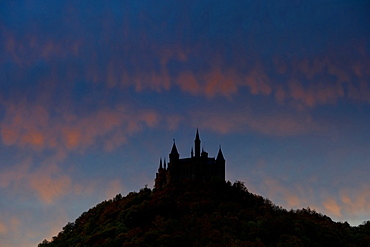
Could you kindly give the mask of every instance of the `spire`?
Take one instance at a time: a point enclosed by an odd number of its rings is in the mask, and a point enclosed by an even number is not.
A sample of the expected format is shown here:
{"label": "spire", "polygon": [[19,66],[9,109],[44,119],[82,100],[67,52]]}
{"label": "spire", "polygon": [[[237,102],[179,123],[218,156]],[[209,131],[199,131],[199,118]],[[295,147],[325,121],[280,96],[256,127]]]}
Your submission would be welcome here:
{"label": "spire", "polygon": [[164,170],[166,170],[166,158],[164,158]]}
{"label": "spire", "polygon": [[163,169],[162,164],[162,158],[160,158],[160,163],[159,170],[162,170]]}
{"label": "spire", "polygon": [[198,127],[196,133],[196,137],[195,141],[200,141],[198,129]]}
{"label": "spire", "polygon": [[171,164],[174,160],[178,160],[179,158],[179,154],[177,150],[177,148],[175,143],[175,139],[172,140],[174,141],[172,149],[170,155],[169,153],[170,162]]}
{"label": "spire", "polygon": [[225,161],[221,148],[221,145],[220,145],[218,154],[216,160],[219,161]]}
{"label": "spire", "polygon": [[177,150],[176,144],[175,143],[175,139],[173,139],[174,143],[173,141],[173,146],[170,154],[173,155],[171,154],[179,155],[179,154]]}
{"label": "spire", "polygon": [[194,157],[193,146],[191,149],[191,158],[193,158]]}
{"label": "spire", "polygon": [[196,137],[194,141],[195,145],[195,157],[198,158],[200,157],[200,146],[201,142],[199,136],[198,128],[197,127],[196,136]]}

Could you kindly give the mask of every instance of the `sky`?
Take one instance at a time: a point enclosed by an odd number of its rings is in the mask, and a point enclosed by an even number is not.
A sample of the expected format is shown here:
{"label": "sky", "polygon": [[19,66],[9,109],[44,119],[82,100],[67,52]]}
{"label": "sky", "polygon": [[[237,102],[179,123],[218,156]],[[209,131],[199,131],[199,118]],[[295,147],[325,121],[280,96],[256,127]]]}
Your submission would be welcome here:
{"label": "sky", "polygon": [[0,8],[0,247],[17,246],[35,246],[44,239],[50,240],[67,224],[98,203],[148,186],[152,189],[160,158],[168,158],[174,138],[181,158],[188,157],[198,128],[203,148],[212,156],[216,156],[220,144],[226,161],[226,179],[232,182],[243,181],[250,192],[258,194],[287,209],[310,208],[327,215],[334,220],[358,225],[370,218],[370,5],[367,0],[292,0],[270,1],[234,0],[230,1],[212,0],[157,0],[77,1],[1,0]]}

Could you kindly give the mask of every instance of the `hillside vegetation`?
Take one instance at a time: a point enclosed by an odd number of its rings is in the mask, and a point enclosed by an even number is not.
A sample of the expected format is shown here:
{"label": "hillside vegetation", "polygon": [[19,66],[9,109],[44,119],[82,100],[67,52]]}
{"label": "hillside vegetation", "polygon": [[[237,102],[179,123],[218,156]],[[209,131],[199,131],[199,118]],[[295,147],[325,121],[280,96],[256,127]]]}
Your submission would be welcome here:
{"label": "hillside vegetation", "polygon": [[347,223],[334,222],[328,217],[310,209],[292,210],[288,211],[275,205],[267,199],[249,192],[242,182],[228,183],[221,181],[203,182],[185,181],[166,187],[162,190],[142,189],[138,192],[132,192],[123,197],[119,194],[112,200],[102,202],[83,214],[73,223],[68,223],[58,235],[54,237],[51,242],[44,240],[38,247],[51,246],[147,246],[237,246],[370,246],[370,220],[357,227],[352,227]]}

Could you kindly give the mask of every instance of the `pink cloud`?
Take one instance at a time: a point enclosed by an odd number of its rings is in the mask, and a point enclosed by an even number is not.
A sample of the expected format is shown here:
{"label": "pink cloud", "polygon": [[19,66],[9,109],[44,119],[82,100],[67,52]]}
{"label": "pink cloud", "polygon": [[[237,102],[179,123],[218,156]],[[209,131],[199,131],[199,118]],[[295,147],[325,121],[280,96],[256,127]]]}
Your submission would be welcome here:
{"label": "pink cloud", "polygon": [[0,223],[0,235],[4,235],[7,234],[8,230],[7,226],[5,226],[7,225],[1,222]]}
{"label": "pink cloud", "polygon": [[37,131],[33,132],[29,132],[23,135],[21,142],[25,144],[26,145],[38,146],[40,147],[44,146],[45,140],[44,136],[41,132]]}
{"label": "pink cloud", "polygon": [[204,78],[205,84],[204,89],[203,89],[206,96],[211,98],[219,94],[220,95],[228,97],[237,92],[238,88],[238,81],[239,81],[238,77],[234,72],[230,71],[224,73],[219,69],[214,69],[214,70],[206,74],[205,74]]}
{"label": "pink cloud", "polygon": [[42,232],[35,230],[32,234],[32,235],[37,236],[43,235],[43,238],[40,238],[39,242],[40,242],[44,239],[46,239],[50,242],[52,240],[52,236],[57,236],[57,235],[70,219],[68,217],[65,211],[64,210],[59,208],[57,212],[58,213],[53,214],[50,220],[49,221],[44,223],[44,228],[46,228],[45,232],[40,233]]}
{"label": "pink cloud", "polygon": [[22,146],[32,146],[38,148],[43,148],[45,144],[45,131],[42,130],[48,126],[49,117],[47,111],[42,107],[37,105],[34,107],[29,107],[25,102],[21,102],[16,105],[14,104],[5,104],[6,108],[6,113],[4,121],[0,124],[2,140],[5,145],[11,145],[18,144]]}
{"label": "pink cloud", "polygon": [[319,212],[335,218],[336,221],[346,219],[356,220],[366,218],[370,207],[370,189],[369,184],[358,184],[351,187],[347,187],[340,189],[338,194],[333,194],[330,187],[334,185],[328,185],[327,188],[318,188],[317,185],[318,181],[317,177],[308,178],[306,181],[290,181],[289,179],[275,178],[261,174],[261,184],[254,184],[250,186],[260,194],[271,199],[274,202],[279,204],[288,209],[292,208],[297,209],[309,207]]}
{"label": "pink cloud", "polygon": [[[1,240],[2,239],[7,240],[7,237],[14,234],[15,233],[19,233],[19,228],[21,224],[21,222],[19,218],[11,215],[2,214],[4,215],[0,215],[0,236],[2,236]],[[2,246],[9,246],[7,245],[1,245],[2,244],[7,244],[5,243],[7,242],[3,243],[3,241],[0,245]]]}
{"label": "pink cloud", "polygon": [[313,92],[308,90],[305,90],[300,82],[295,80],[296,81],[290,81],[289,85],[290,89],[290,94],[289,94],[293,99],[303,103],[305,105],[311,107],[315,104],[315,100]]}
{"label": "pink cloud", "polygon": [[159,115],[153,111],[143,110],[135,111],[126,106],[121,105],[111,108],[103,108],[89,114],[78,116],[72,113],[66,112],[55,118],[51,119],[47,109],[36,104],[18,103],[16,104],[5,102],[6,110],[5,116],[0,125],[1,131],[0,131],[2,142],[7,146],[15,145],[26,148],[31,148],[35,150],[53,149],[62,150],[78,150],[82,151],[95,145],[105,142],[108,149],[111,150],[127,141],[127,137],[142,130],[145,127],[153,128],[159,123],[160,119]]}
{"label": "pink cloud", "polygon": [[[336,103],[339,99],[358,100],[365,102],[369,101],[370,90],[367,83],[363,83],[370,73],[364,69],[363,65],[370,63],[365,58],[360,61],[353,61],[354,66],[349,66],[335,60],[335,56],[332,57],[328,56],[317,57],[310,60],[306,58],[301,61],[285,61],[275,58],[275,71],[268,69],[264,64],[252,65],[255,68],[251,70],[245,75],[232,69],[224,70],[219,69],[226,67],[220,60],[210,61],[211,69],[202,72],[195,75],[190,71],[185,74],[180,74],[175,80],[182,90],[189,93],[197,95],[204,95],[208,97],[213,97],[217,95],[228,97],[235,94],[245,87],[249,89],[250,93],[255,95],[270,96],[272,93],[279,104],[289,103],[300,108],[312,108],[319,105],[332,104]],[[275,72],[284,76],[277,81],[274,75]],[[347,94],[345,88],[350,89]]]}
{"label": "pink cloud", "polygon": [[118,189],[123,188],[123,186],[119,180],[113,180],[113,182],[106,183],[106,181],[98,180],[91,180],[77,181],[73,180],[69,173],[65,172],[59,164],[65,160],[65,154],[56,153],[55,155],[45,157],[43,161],[36,166],[33,163],[35,162],[30,158],[26,159],[18,163],[12,164],[0,173],[0,188],[4,188],[20,197],[26,198],[30,197],[33,199],[37,198],[44,205],[51,205],[61,198],[67,195],[89,196],[98,191],[103,190],[103,193],[107,193],[110,191],[116,193]]}
{"label": "pink cloud", "polygon": [[70,178],[66,175],[61,174],[60,169],[56,165],[50,164],[47,166],[43,166],[34,171],[34,169],[31,169],[32,161],[29,159],[27,159],[21,163],[17,165],[13,165],[14,169],[9,169],[5,171],[0,174],[0,179],[1,181],[0,186],[4,188],[7,187],[11,187],[16,190],[19,190],[19,192],[29,191],[33,192],[37,195],[40,200],[46,204],[51,204],[58,198],[66,194],[69,190],[71,182]]}
{"label": "pink cloud", "polygon": [[116,179],[109,182],[106,187],[106,195],[107,199],[111,199],[115,197],[118,193],[120,193],[122,194],[124,190],[124,186],[122,185],[121,181]]}
{"label": "pink cloud", "polygon": [[78,119],[71,125],[65,127],[61,126],[63,128],[67,130],[67,136],[70,136],[66,143],[67,147],[71,146],[67,144],[73,144],[79,148],[85,149],[96,144],[98,142],[104,140],[111,149],[120,145],[127,141],[127,137],[142,130],[144,126],[149,127],[155,127],[159,120],[157,113],[148,111],[139,112],[135,113],[125,107],[120,106],[114,109],[102,109],[88,116]]}
{"label": "pink cloud", "polygon": [[340,197],[340,201],[344,206],[346,213],[353,214],[367,213],[370,209],[370,185],[362,184],[357,188],[355,189],[341,189],[339,193]]}
{"label": "pink cloud", "polygon": [[68,193],[71,187],[71,179],[66,175],[62,175],[59,170],[55,165],[49,165],[49,166],[38,171],[27,175],[28,182],[30,186],[37,194],[40,199],[46,204],[50,204],[54,202],[58,198]]}
{"label": "pink cloud", "polygon": [[240,82],[240,78],[235,72],[231,71],[227,71],[225,72],[221,71],[220,67],[216,67],[213,69],[205,72],[201,74],[195,74],[191,72],[182,73],[174,79],[179,87],[183,92],[190,93],[194,95],[204,95],[209,98],[212,98],[218,95],[229,97],[237,92]]}
{"label": "pink cloud", "polygon": [[[175,81],[184,92],[196,95],[204,95],[208,97],[214,97],[217,95],[227,97],[235,94],[245,87],[249,89],[250,93],[256,95],[269,96],[273,94],[278,103],[283,104],[288,103],[299,108],[312,108],[319,105],[332,104],[336,103],[340,99],[368,101],[370,90],[366,83],[362,83],[363,78],[368,78],[369,72],[365,72],[363,65],[369,62],[365,59],[360,62],[353,62],[355,65],[351,67],[335,60],[335,57],[315,57],[311,60],[306,58],[301,61],[285,61],[275,58],[275,71],[268,69],[264,64],[252,65],[254,68],[245,74],[231,69],[219,69],[226,67],[220,60],[210,61],[211,69],[195,74],[189,71],[169,80]],[[275,72],[284,76],[277,81],[274,75]],[[350,90],[346,93],[345,88]]]}
{"label": "pink cloud", "polygon": [[331,215],[335,216],[339,218],[342,216],[341,207],[337,202],[335,199],[331,198],[327,199],[323,202],[324,209],[325,208],[327,213]]}
{"label": "pink cloud", "polygon": [[284,185],[276,179],[270,178],[265,177],[263,180],[263,183],[267,190],[268,197],[279,197],[285,202],[288,209],[296,207],[299,207],[308,202],[300,195],[299,195],[294,187],[289,187]]}
{"label": "pink cloud", "polygon": [[201,86],[199,84],[198,80],[197,80],[195,75],[189,72],[185,73],[183,72],[178,76],[176,81],[182,91],[190,93],[194,95],[199,94],[201,90]]}
{"label": "pink cloud", "polygon": [[88,114],[78,115],[68,112],[63,113],[53,118],[49,117],[48,109],[35,104],[17,103],[17,104],[6,102],[4,119],[0,123],[2,143],[9,146],[16,146],[24,150],[26,155],[30,151],[35,154],[52,149],[53,155],[44,157],[44,159],[38,167],[34,167],[33,156],[25,159],[21,163],[9,165],[7,169],[0,173],[0,188],[9,188],[26,196],[33,195],[47,205],[52,204],[60,198],[71,192],[80,193],[88,193],[85,187],[91,187],[92,185],[85,185],[77,183],[58,166],[70,152],[83,152],[87,149],[99,146],[108,151],[112,151],[128,141],[130,136],[146,128],[155,128],[161,120],[156,112],[148,110],[133,110],[127,106],[121,105],[111,108],[101,108]]}
{"label": "pink cloud", "polygon": [[248,87],[251,93],[257,95],[263,95],[267,96],[271,94],[272,90],[272,88],[270,80],[268,75],[261,70],[261,68],[254,68],[245,78],[245,83]]}
{"label": "pink cloud", "polygon": [[11,127],[5,126],[1,128],[1,135],[3,143],[8,146],[12,145],[16,143],[19,136],[18,132]]}

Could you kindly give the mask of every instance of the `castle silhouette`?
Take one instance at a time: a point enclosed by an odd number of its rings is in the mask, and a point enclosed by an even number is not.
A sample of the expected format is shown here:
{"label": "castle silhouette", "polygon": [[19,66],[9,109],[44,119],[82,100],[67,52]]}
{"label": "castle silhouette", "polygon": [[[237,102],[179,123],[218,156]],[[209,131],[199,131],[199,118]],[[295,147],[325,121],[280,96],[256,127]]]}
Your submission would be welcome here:
{"label": "castle silhouette", "polygon": [[198,129],[197,128],[196,135],[194,142],[195,144],[195,155],[192,147],[191,152],[191,157],[181,159],[174,141],[171,152],[169,155],[169,161],[167,165],[165,158],[163,164],[161,158],[158,171],[156,174],[155,183],[155,189],[160,189],[170,183],[177,181],[188,179],[210,180],[212,178],[216,177],[220,179],[225,180],[225,160],[220,146],[218,153],[217,158],[212,157],[208,157],[208,153],[203,150],[203,147],[201,153],[201,141],[200,141]]}

